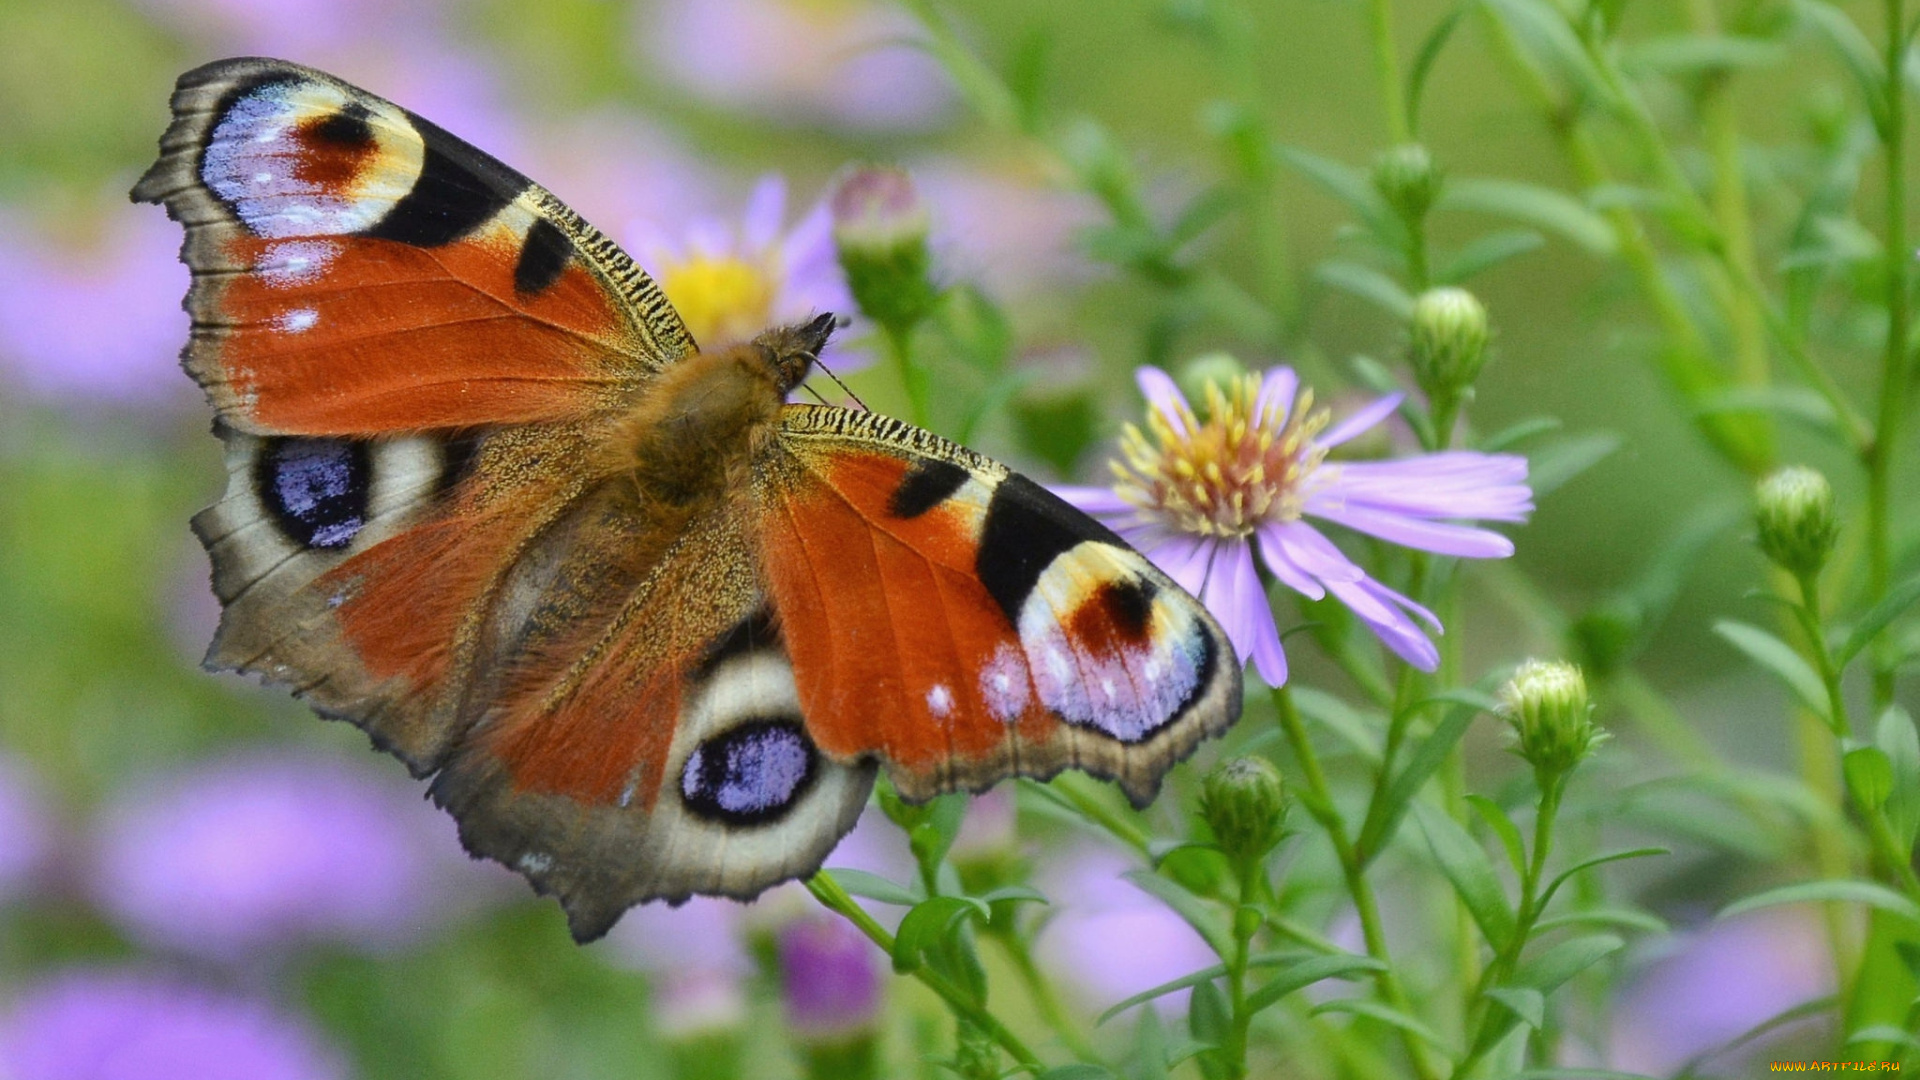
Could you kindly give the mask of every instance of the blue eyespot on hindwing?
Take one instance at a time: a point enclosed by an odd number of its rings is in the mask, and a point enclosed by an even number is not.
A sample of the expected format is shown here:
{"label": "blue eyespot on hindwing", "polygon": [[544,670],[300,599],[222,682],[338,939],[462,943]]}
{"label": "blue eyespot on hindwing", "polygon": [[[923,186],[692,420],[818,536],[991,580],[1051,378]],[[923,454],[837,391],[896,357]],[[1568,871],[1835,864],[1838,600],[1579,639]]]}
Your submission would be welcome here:
{"label": "blue eyespot on hindwing", "polygon": [[293,542],[308,548],[335,549],[347,546],[367,521],[372,475],[370,458],[366,444],[346,440],[318,438],[285,438],[268,441],[259,458],[256,482],[259,498],[282,533]]}
{"label": "blue eyespot on hindwing", "polygon": [[698,745],[688,757],[682,770],[680,790],[688,809],[698,816],[729,825],[744,826],[765,824],[778,819],[796,803],[818,774],[819,755],[797,722],[786,720],[753,720],[735,727]]}

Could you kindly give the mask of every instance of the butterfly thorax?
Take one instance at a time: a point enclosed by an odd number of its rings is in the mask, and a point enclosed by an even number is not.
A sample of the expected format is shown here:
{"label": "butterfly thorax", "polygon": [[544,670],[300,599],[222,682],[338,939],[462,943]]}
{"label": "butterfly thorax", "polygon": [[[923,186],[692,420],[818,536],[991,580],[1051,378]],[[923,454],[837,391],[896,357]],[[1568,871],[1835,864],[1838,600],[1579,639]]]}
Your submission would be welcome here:
{"label": "butterfly thorax", "polygon": [[829,315],[805,325],[771,329],[747,343],[693,355],[665,368],[612,430],[606,445],[609,472],[631,474],[645,503],[685,507],[730,492],[773,431],[787,394],[803,379],[833,326]]}

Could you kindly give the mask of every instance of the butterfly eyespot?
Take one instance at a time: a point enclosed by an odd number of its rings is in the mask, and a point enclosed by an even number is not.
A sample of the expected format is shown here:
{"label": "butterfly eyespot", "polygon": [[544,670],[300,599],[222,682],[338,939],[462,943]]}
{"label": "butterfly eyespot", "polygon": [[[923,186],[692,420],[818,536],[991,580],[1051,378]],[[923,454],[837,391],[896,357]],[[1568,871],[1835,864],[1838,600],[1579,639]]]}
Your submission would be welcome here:
{"label": "butterfly eyespot", "polygon": [[290,438],[273,441],[261,455],[257,482],[259,498],[286,537],[304,547],[330,549],[345,548],[367,521],[372,475],[371,463],[365,445],[347,440]]}
{"label": "butterfly eyespot", "polygon": [[685,804],[696,815],[731,825],[757,825],[776,820],[795,804],[814,779],[818,769],[818,754],[797,722],[782,720],[758,720],[739,725],[696,746],[683,765],[680,787]]}

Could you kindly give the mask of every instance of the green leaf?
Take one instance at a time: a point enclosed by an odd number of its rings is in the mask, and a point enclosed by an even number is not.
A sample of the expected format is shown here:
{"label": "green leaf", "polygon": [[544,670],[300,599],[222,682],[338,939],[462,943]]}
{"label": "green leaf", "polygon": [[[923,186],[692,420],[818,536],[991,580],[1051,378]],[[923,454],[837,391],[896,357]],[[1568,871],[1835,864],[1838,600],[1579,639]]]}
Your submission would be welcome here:
{"label": "green leaf", "polygon": [[1398,320],[1404,321],[1411,317],[1414,300],[1399,283],[1380,271],[1359,264],[1341,260],[1327,260],[1315,269],[1314,277],[1325,285],[1373,304]]}
{"label": "green leaf", "polygon": [[999,887],[974,898],[989,904],[1005,902],[1034,902],[1042,904],[1050,904],[1049,900],[1044,894],[1029,886],[1017,884]]}
{"label": "green leaf", "polygon": [[1364,713],[1336,696],[1303,685],[1293,691],[1294,700],[1302,715],[1337,736],[1346,743],[1363,759],[1378,764],[1382,751],[1376,729],[1384,726],[1384,721],[1375,714]]}
{"label": "green leaf", "polygon": [[1203,982],[1194,987],[1189,1006],[1189,1026],[1192,1037],[1197,1041],[1217,1046],[1223,1044],[1231,1026],[1230,1011],[1223,993],[1214,982]]}
{"label": "green leaf", "polygon": [[1920,736],[1910,715],[1898,706],[1889,706],[1876,723],[1875,743],[1886,755],[1892,771],[1892,788],[1883,812],[1896,838],[1910,852],[1920,835]]}
{"label": "green leaf", "polygon": [[1456,691],[1417,703],[1409,710],[1436,701],[1455,701],[1459,702],[1421,743],[1414,756],[1370,806],[1355,846],[1363,865],[1370,862],[1390,843],[1411,800],[1448,758],[1479,713],[1498,707],[1490,698],[1467,691]]}
{"label": "green leaf", "polygon": [[1624,442],[1619,435],[1611,432],[1595,432],[1566,439],[1528,455],[1530,464],[1528,481],[1537,499],[1559,488],[1615,452]]}
{"label": "green leaf", "polygon": [[1659,847],[1647,847],[1597,856],[1579,863],[1558,875],[1541,894],[1539,905],[1542,910],[1564,883],[1579,873],[1605,864],[1644,857],[1670,854],[1670,849]]}
{"label": "green leaf", "polygon": [[1039,1075],[1040,1080],[1112,1080],[1118,1075],[1103,1066],[1086,1063],[1072,1063],[1049,1069]]}
{"label": "green leaf", "polygon": [[1139,1005],[1174,992],[1224,977],[1228,971],[1223,963],[1163,983],[1125,998],[1101,1013],[1096,1022],[1095,1027],[1103,1025],[1116,1016]]}
{"label": "green leaf", "polygon": [[1213,950],[1224,959],[1232,954],[1234,947],[1226,916],[1206,901],[1178,884],[1151,871],[1135,870],[1123,874],[1125,878],[1169,907],[1192,927]]}
{"label": "green leaf", "polygon": [[1282,146],[1279,151],[1281,158],[1304,176],[1344,203],[1358,215],[1378,242],[1388,250],[1397,252],[1405,249],[1405,230],[1397,215],[1374,187],[1369,176],[1361,170],[1296,147]]}
{"label": "green leaf", "polygon": [[1844,641],[1834,654],[1835,668],[1843,668],[1894,620],[1920,599],[1920,578],[1913,578],[1894,586],[1885,597],[1864,615],[1853,627]]}
{"label": "green leaf", "polygon": [[1563,421],[1555,417],[1536,417],[1518,422],[1487,437],[1481,441],[1479,449],[1487,453],[1507,451],[1518,445],[1539,435],[1551,432],[1564,426]]}
{"label": "green leaf", "polygon": [[1723,908],[1716,917],[1724,919],[1764,908],[1794,903],[1815,902],[1859,903],[1920,921],[1920,906],[1898,892],[1875,882],[1845,879],[1834,879],[1788,885],[1745,898]]}
{"label": "green leaf", "polygon": [[1434,276],[1439,284],[1461,284],[1479,274],[1521,255],[1537,250],[1545,245],[1545,239],[1540,233],[1530,229],[1511,229],[1498,231],[1481,236],[1463,246],[1441,264]]}
{"label": "green leaf", "polygon": [[1449,181],[1439,201],[1440,207],[1452,210],[1468,210],[1511,219],[1560,236],[1596,257],[1610,257],[1616,248],[1616,235],[1610,222],[1579,199],[1550,188],[1525,182],[1501,179],[1477,178]]}
{"label": "green leaf", "polygon": [[[1510,1080],[1656,1080],[1646,1075],[1605,1069],[1573,1067],[1544,1067],[1513,1074]],[[1685,1071],[1677,1075],[1692,1075]]]}
{"label": "green leaf", "polygon": [[1891,762],[1886,753],[1876,746],[1856,746],[1843,757],[1843,771],[1848,788],[1863,807],[1870,813],[1878,813],[1890,795],[1894,780]]}
{"label": "green leaf", "polygon": [[1665,934],[1671,930],[1666,921],[1647,913],[1627,909],[1599,908],[1579,911],[1541,920],[1535,926],[1535,935],[1543,935],[1552,930],[1572,926],[1609,926],[1655,934]]}
{"label": "green leaf", "polygon": [[1407,1032],[1451,1057],[1458,1055],[1439,1035],[1418,1019],[1391,1007],[1369,999],[1343,998],[1322,1003],[1311,1010],[1310,1015],[1316,1016],[1331,1013],[1343,1013],[1367,1017]]}
{"label": "green leaf", "polygon": [[1470,0],[1464,0],[1438,22],[1423,40],[1409,68],[1406,91],[1406,111],[1410,128],[1417,133],[1421,105],[1427,80],[1436,61],[1464,17],[1470,9]]}
{"label": "green leaf", "polygon": [[1420,802],[1414,806],[1414,814],[1426,836],[1436,862],[1487,939],[1497,950],[1504,947],[1515,931],[1515,916],[1509,905],[1503,888],[1483,847],[1442,810]]}
{"label": "green leaf", "polygon": [[1688,76],[1765,68],[1781,63],[1789,54],[1785,46],[1777,42],[1759,38],[1731,35],[1672,35],[1648,39],[1629,48],[1622,55],[1622,65],[1630,70],[1669,75]]}
{"label": "green leaf", "polygon": [[926,899],[917,888],[899,884],[878,875],[851,868],[833,868],[829,871],[845,891],[853,895],[892,905],[912,907]]}
{"label": "green leaf", "polygon": [[1244,1010],[1250,1015],[1272,1006],[1291,994],[1309,985],[1330,978],[1340,977],[1359,971],[1384,971],[1385,965],[1370,957],[1353,954],[1343,954],[1331,956],[1313,957],[1289,966],[1246,997]]}
{"label": "green leaf", "polygon": [[1501,20],[1529,53],[1543,66],[1560,74],[1581,98],[1611,105],[1613,95],[1563,14],[1554,6],[1541,0],[1482,0],[1483,6]]}
{"label": "green leaf", "polygon": [[1524,842],[1518,829],[1504,809],[1491,799],[1477,794],[1468,794],[1466,799],[1501,842],[1516,876],[1524,876],[1527,868],[1527,861]]}
{"label": "green leaf", "polygon": [[1704,391],[1692,403],[1692,413],[1696,418],[1741,413],[1769,413],[1800,422],[1817,431],[1831,433],[1838,430],[1838,420],[1830,402],[1813,390],[1804,387],[1774,386],[1762,387],[1731,386]]}
{"label": "green leaf", "polygon": [[1825,686],[1810,664],[1790,646],[1772,634],[1752,625],[1732,620],[1721,620],[1714,625],[1715,632],[1781,681],[1803,705],[1820,717],[1831,723]]}
{"label": "green leaf", "polygon": [[1598,934],[1573,938],[1556,944],[1524,963],[1514,977],[1515,984],[1534,988],[1545,994],[1550,994],[1585,969],[1624,947],[1624,940],[1612,934]]}
{"label": "green leaf", "polygon": [[971,913],[987,919],[991,914],[987,906],[972,898],[952,896],[936,896],[923,901],[910,910],[903,919],[895,936],[893,966],[896,972],[904,974],[915,970],[921,965],[924,954],[939,947],[957,928],[961,919]]}
{"label": "green leaf", "polygon": [[1851,17],[1824,0],[1794,0],[1794,9],[1802,24],[1826,44],[1852,76],[1878,128],[1885,130],[1883,81],[1884,75],[1877,51]]}
{"label": "green leaf", "polygon": [[1504,1005],[1524,1022],[1536,1030],[1542,1028],[1545,1022],[1545,997],[1539,990],[1529,987],[1496,987],[1486,991],[1485,996]]}
{"label": "green leaf", "polygon": [[1920,1049],[1920,1038],[1896,1026],[1882,1024],[1870,1026],[1848,1034],[1843,1045],[1850,1046],[1865,1043],[1888,1043],[1902,1046],[1912,1049]]}

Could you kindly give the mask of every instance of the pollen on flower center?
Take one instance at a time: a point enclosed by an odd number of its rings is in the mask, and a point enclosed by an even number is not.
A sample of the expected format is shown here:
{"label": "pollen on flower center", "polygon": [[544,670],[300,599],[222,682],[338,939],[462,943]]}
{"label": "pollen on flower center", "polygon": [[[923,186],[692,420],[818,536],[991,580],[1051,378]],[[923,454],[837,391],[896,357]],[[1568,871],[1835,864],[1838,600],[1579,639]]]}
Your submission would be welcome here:
{"label": "pollen on flower center", "polygon": [[1262,380],[1250,374],[1233,381],[1225,393],[1215,382],[1207,385],[1207,419],[1203,424],[1182,400],[1163,403],[1148,412],[1148,432],[1128,424],[1120,440],[1124,459],[1113,462],[1118,495],[1177,532],[1200,536],[1246,537],[1265,523],[1298,519],[1302,510],[1308,482],[1326,454],[1312,440],[1328,423],[1328,410],[1314,410],[1311,390],[1302,390],[1296,400],[1258,398]]}
{"label": "pollen on flower center", "polygon": [[681,316],[693,338],[705,345],[748,339],[766,328],[771,321],[773,303],[780,285],[773,267],[734,255],[714,256],[693,254],[682,260],[668,261],[659,267],[659,285]]}

